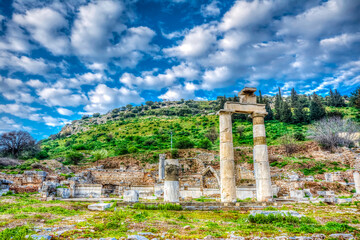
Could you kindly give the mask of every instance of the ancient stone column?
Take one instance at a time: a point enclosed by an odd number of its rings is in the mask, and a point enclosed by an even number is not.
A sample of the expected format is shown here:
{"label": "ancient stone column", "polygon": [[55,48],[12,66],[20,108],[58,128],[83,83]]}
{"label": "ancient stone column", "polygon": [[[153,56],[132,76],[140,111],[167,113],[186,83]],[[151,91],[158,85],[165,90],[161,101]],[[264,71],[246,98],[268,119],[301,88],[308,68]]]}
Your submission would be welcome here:
{"label": "ancient stone column", "polygon": [[260,202],[268,201],[272,199],[272,192],[271,181],[270,168],[268,158],[268,151],[266,141],[266,135],[265,131],[264,118],[267,113],[256,113],[256,112],[252,114],[253,122],[253,135],[254,147],[253,152],[254,164],[254,168],[256,183],[256,187],[257,201],[262,201]]}
{"label": "ancient stone column", "polygon": [[221,202],[236,202],[236,188],[235,175],[234,152],[233,148],[232,125],[232,111],[221,110],[219,113],[220,131],[220,181],[221,187],[220,185],[221,195]]}
{"label": "ancient stone column", "polygon": [[165,171],[164,192],[164,201],[167,202],[179,202],[180,193],[179,190],[179,178],[180,168],[179,161],[176,159],[167,159],[169,160],[165,160]]}
{"label": "ancient stone column", "polygon": [[358,196],[360,193],[360,175],[358,171],[354,171],[353,174],[354,181],[355,185],[356,193]]}
{"label": "ancient stone column", "polygon": [[165,160],[166,154],[159,154],[159,181],[162,181],[165,177]]}

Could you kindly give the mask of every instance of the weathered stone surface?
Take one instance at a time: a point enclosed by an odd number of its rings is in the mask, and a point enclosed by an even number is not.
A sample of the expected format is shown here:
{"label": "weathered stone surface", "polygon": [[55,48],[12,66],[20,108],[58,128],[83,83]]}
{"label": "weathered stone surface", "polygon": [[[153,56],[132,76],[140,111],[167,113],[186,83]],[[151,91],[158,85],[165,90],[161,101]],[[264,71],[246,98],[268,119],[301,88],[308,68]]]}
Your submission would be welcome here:
{"label": "weathered stone surface", "polygon": [[354,181],[355,185],[356,193],[359,194],[360,194],[360,173],[358,171],[354,171],[353,174]]}
{"label": "weathered stone surface", "polygon": [[305,196],[305,194],[303,190],[293,190],[291,191],[290,192],[290,197],[292,198],[299,199],[303,199]]}
{"label": "weathered stone surface", "polygon": [[144,237],[145,236],[135,235],[129,235],[127,238],[127,240],[148,240],[148,238]]}
{"label": "weathered stone surface", "polygon": [[135,190],[128,190],[124,192],[123,196],[123,200],[126,202],[139,202],[139,192]]}
{"label": "weathered stone surface", "polygon": [[58,196],[65,199],[68,198],[70,198],[70,189],[68,188],[57,188],[57,196]]}
{"label": "weathered stone surface", "polygon": [[220,185],[221,201],[224,202],[236,202],[236,190],[235,173],[234,152],[233,148],[232,125],[231,112],[225,111],[219,111],[220,133],[220,177],[221,187]]}
{"label": "weathered stone surface", "polygon": [[89,211],[90,210],[97,211],[103,211],[111,207],[112,204],[110,203],[98,203],[96,204],[92,204],[88,206]]}
{"label": "weathered stone surface", "polygon": [[165,177],[165,162],[166,154],[159,154],[159,181],[163,180]]}
{"label": "weathered stone surface", "polygon": [[337,234],[333,234],[329,235],[329,238],[341,239],[342,240],[350,240],[355,239],[352,234],[338,233]]}
{"label": "weathered stone surface", "polygon": [[31,235],[31,238],[35,240],[50,240],[53,238],[49,235]]}
{"label": "weathered stone surface", "polygon": [[180,194],[180,192],[179,181],[165,181],[164,184],[164,201],[167,202],[179,202]]}

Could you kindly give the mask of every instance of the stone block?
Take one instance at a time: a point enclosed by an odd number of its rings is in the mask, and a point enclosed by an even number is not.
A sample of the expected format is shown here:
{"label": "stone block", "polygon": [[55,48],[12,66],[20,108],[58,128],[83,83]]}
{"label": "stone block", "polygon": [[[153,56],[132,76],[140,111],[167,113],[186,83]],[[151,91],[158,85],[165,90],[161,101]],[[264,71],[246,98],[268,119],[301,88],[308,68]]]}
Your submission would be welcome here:
{"label": "stone block", "polygon": [[290,197],[292,198],[299,199],[303,199],[305,196],[305,194],[303,190],[291,190],[290,193]]}
{"label": "stone block", "polygon": [[135,190],[128,190],[124,192],[123,196],[123,200],[126,202],[139,202],[139,192]]}
{"label": "stone block", "polygon": [[57,196],[65,199],[68,198],[70,198],[70,189],[66,188],[57,188]]}
{"label": "stone block", "polygon": [[34,240],[50,240],[53,238],[49,235],[31,235],[31,238]]}
{"label": "stone block", "polygon": [[103,211],[111,207],[112,204],[110,203],[98,203],[96,204],[92,204],[88,206],[89,211],[90,210],[97,211]]}
{"label": "stone block", "polygon": [[335,198],[335,203],[338,204],[347,203],[351,203],[352,202],[352,198]]}
{"label": "stone block", "polygon": [[331,173],[325,173],[324,175],[326,183],[327,182],[333,182],[333,174]]}
{"label": "stone block", "polygon": [[289,175],[289,180],[292,181],[299,181],[300,178],[298,174],[291,174],[293,175]]}

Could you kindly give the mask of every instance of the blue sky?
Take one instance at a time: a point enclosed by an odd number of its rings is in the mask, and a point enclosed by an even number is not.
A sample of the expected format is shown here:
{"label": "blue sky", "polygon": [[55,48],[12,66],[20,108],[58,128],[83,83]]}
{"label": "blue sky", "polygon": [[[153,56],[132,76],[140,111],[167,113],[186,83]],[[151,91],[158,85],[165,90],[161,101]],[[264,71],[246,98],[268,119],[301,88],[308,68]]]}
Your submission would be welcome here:
{"label": "blue sky", "polygon": [[84,114],[105,113],[114,108],[129,104],[141,104],[148,100],[214,99],[219,95],[233,95],[245,86],[257,87],[267,94],[274,94],[279,86],[287,93],[294,87],[300,93],[309,94],[314,93],[323,94],[336,87],[342,94],[349,94],[360,85],[360,0],[303,1],[291,0],[220,1],[214,0],[148,0],[88,1],[84,0],[60,1],[7,0],[0,2],[0,132],[15,130],[26,130],[39,139],[59,131],[64,124],[79,118]]}

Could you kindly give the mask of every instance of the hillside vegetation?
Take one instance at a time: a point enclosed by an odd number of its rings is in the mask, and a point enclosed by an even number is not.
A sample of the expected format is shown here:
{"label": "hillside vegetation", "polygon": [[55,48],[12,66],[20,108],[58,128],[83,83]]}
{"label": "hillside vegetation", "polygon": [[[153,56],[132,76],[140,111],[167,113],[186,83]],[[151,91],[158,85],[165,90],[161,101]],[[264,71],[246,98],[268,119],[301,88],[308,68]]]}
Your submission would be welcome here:
{"label": "hillside vegetation", "polygon": [[[215,113],[223,107],[224,101],[237,101],[237,97],[231,98],[219,97],[214,101],[201,101],[185,100],[169,102],[147,102],[146,105],[136,106],[129,105],[121,108],[115,109],[104,115],[94,113],[92,117],[86,116],[64,127],[60,133],[42,141],[41,145],[43,158],[64,158],[70,163],[76,163],[84,159],[93,160],[130,153],[145,152],[159,153],[171,148],[171,133],[173,137],[173,149],[194,148],[199,148],[215,150],[219,150],[218,127],[218,117]],[[347,105],[342,97],[340,104],[335,103],[329,104],[330,100],[316,95],[310,97],[303,95],[299,95],[287,97],[281,97],[281,92],[274,97],[259,97],[258,101],[266,104],[271,118],[265,121],[268,145],[274,145],[281,144],[283,135],[292,136],[297,142],[306,140],[308,126],[311,122],[326,116],[337,116],[359,120],[359,109]],[[233,120],[234,146],[252,146],[252,124],[249,116],[235,114]],[[323,115],[312,116],[313,106],[323,108]],[[303,122],[296,121],[300,111]],[[322,112],[315,108],[317,114]],[[291,116],[283,116],[289,112]],[[315,105],[314,101],[318,101]]]}

